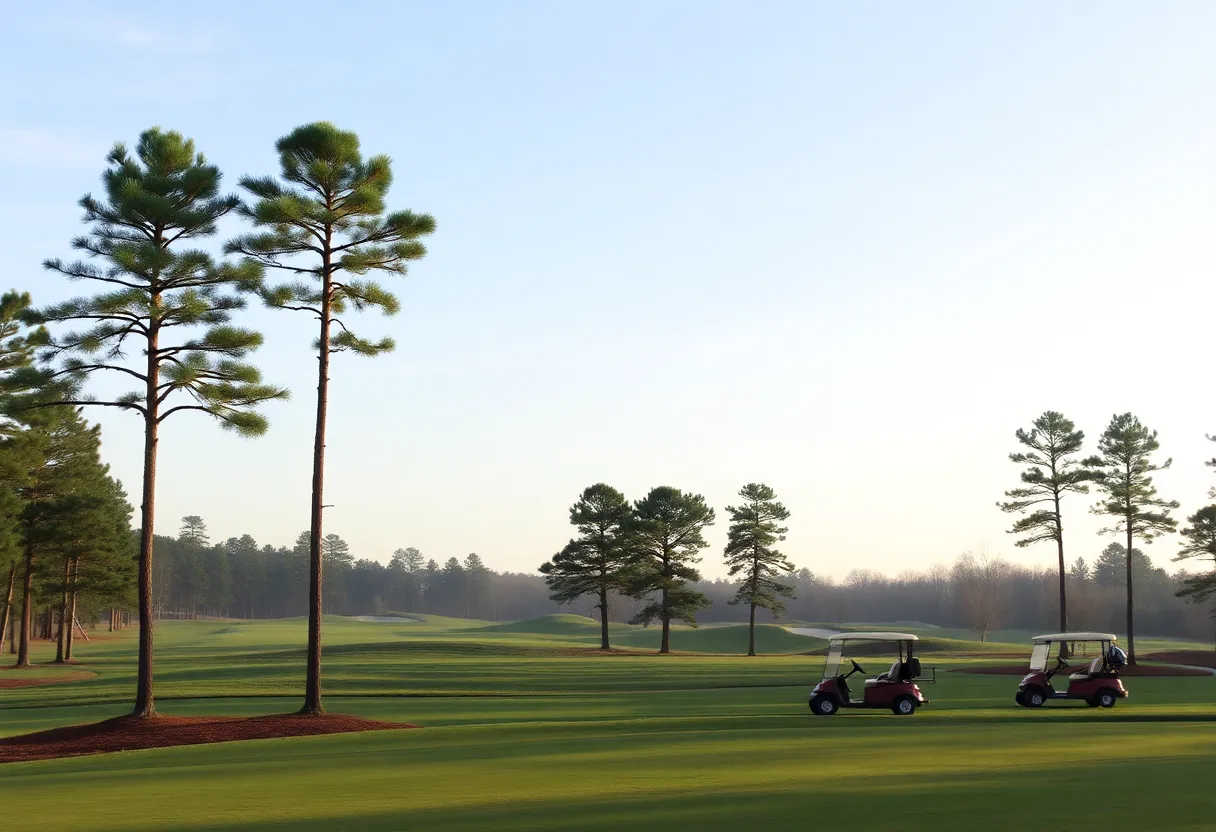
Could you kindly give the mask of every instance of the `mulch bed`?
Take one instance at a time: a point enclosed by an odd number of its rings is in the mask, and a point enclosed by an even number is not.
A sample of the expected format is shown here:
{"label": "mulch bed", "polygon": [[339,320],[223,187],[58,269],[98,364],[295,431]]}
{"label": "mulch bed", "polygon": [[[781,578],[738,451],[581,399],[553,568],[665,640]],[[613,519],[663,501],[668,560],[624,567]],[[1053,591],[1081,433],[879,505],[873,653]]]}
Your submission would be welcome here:
{"label": "mulch bed", "polygon": [[28,687],[46,686],[74,682],[95,678],[95,674],[88,672],[79,672],[49,677],[28,678],[10,677],[0,677],[0,690]]}
{"label": "mulch bed", "polygon": [[181,717],[159,716],[143,720],[127,716],[90,724],[70,726],[0,739],[0,763],[40,760],[122,751],[247,740],[414,728],[419,726],[403,723],[373,721],[350,716],[331,714],[309,715],[289,714],[253,717]]}
{"label": "mulch bed", "polygon": [[[1171,666],[1138,665],[1124,667],[1120,672],[1120,676],[1127,677],[1177,677],[1206,676],[1211,675],[1203,671],[1191,668]],[[1026,664],[1017,664],[1013,665],[997,665],[953,668],[953,672],[967,673],[987,675],[1012,675],[1023,676],[1030,672]],[[1076,672],[1077,668],[1067,669]]]}

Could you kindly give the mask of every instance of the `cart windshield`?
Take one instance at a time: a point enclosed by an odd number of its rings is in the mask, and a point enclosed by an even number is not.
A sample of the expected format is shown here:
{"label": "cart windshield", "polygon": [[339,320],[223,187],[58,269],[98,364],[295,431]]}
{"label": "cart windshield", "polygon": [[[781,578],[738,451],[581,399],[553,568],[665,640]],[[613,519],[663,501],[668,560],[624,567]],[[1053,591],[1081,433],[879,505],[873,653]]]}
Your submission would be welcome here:
{"label": "cart windshield", "polygon": [[913,643],[916,637],[895,633],[865,633],[830,639],[824,667],[823,679],[831,679],[848,670],[841,665],[851,666],[853,658],[858,658],[865,662],[890,662],[892,657],[896,658],[901,662],[912,659],[913,653]]}
{"label": "cart windshield", "polygon": [[1104,658],[1108,651],[1110,642],[1093,640],[1080,640],[1068,641],[1063,640],[1037,643],[1033,646],[1029,669],[1038,673],[1053,668],[1059,659],[1063,658],[1065,667],[1087,663],[1096,658]]}
{"label": "cart windshield", "polygon": [[839,672],[839,668],[843,655],[843,642],[839,641],[831,641],[825,664],[823,679],[834,678]]}

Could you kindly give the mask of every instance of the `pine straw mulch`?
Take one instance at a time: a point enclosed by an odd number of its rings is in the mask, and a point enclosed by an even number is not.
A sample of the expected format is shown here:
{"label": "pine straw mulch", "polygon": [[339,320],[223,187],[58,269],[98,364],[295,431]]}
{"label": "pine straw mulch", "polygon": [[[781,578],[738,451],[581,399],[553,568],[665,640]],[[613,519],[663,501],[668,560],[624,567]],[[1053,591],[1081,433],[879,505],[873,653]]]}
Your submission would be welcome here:
{"label": "pine straw mulch", "polygon": [[90,724],[70,726],[0,739],[0,763],[51,759],[123,751],[248,740],[415,728],[413,724],[375,721],[335,714],[306,715],[287,714],[255,717],[180,717],[160,716],[144,719],[125,716]]}
{"label": "pine straw mulch", "polygon": [[61,684],[80,681],[95,678],[97,674],[86,670],[79,670],[69,673],[65,673],[48,676],[26,675],[45,668],[60,668],[73,666],[73,661],[62,664],[50,665],[33,665],[28,668],[21,668],[10,666],[0,667],[0,690]]}
{"label": "pine straw mulch", "polygon": [[[1118,674],[1122,677],[1187,677],[1212,675],[1204,671],[1192,668],[1163,665],[1137,665],[1124,667]],[[953,672],[987,675],[1011,675],[1024,676],[1030,672],[1026,664],[975,666],[954,668]],[[1077,672],[1081,666],[1066,669],[1070,672]]]}

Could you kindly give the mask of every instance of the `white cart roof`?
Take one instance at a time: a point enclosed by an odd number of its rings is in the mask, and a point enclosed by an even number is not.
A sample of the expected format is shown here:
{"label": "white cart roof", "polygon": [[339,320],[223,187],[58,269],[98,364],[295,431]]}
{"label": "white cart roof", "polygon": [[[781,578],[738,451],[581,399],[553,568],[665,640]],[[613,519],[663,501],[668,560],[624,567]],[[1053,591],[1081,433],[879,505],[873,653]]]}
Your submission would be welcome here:
{"label": "white cart roof", "polygon": [[851,632],[847,633],[841,633],[831,636],[830,641],[863,640],[892,641],[918,641],[918,636],[912,634],[893,632]]}
{"label": "white cart roof", "polygon": [[1052,642],[1091,641],[1106,641],[1113,642],[1118,640],[1115,634],[1092,632],[1069,632],[1035,636],[1032,641],[1037,644]]}

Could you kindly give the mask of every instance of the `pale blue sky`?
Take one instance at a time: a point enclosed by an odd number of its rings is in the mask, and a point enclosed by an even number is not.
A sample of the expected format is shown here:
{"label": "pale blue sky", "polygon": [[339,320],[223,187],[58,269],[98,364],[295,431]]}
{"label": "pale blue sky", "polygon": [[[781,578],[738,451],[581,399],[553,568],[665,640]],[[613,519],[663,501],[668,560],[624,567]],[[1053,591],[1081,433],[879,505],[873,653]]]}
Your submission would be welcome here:
{"label": "pale blue sky", "polygon": [[[0,43],[0,231],[8,282],[49,303],[80,290],[39,269],[81,231],[75,200],[96,187],[108,147],[154,124],[189,134],[235,187],[240,175],[275,172],[274,141],[298,124],[323,118],[362,135],[365,152],[391,154],[397,177],[390,204],[436,215],[430,255],[395,285],[405,308],[396,319],[363,318],[363,333],[396,337],[397,354],[374,362],[343,356],[333,371],[327,529],[347,537],[356,556],[383,559],[408,544],[439,560],[476,550],[496,569],[532,570],[569,537],[565,511],[584,485],[606,480],[635,498],[659,483],[701,492],[719,511],[703,571],[719,576],[727,504],[746,481],[771,483],[793,512],[786,550],[799,565],[841,577],[850,569],[917,570],[980,544],[1025,562],[1052,563],[1052,546],[1016,551],[994,502],[1016,481],[1012,432],[1049,407],[1067,413],[1095,440],[1114,411],[1132,410],[1158,431],[1175,468],[1158,477],[1162,495],[1183,501],[1180,519],[1206,501],[1216,408],[1210,380],[1216,215],[1215,5],[1206,2],[1122,3],[488,2],[449,3],[6,3]],[[158,529],[173,534],[183,514],[202,514],[216,539],[249,531],[261,542],[287,544],[306,526],[313,395],[312,324],[301,317],[256,310],[269,343],[257,358],[269,378],[292,388],[295,401],[267,408],[273,430],[264,440],[241,440],[188,415],[163,430]],[[134,416],[102,412],[106,456],[133,496],[138,493],[140,428]],[[1099,552],[1098,522],[1077,498],[1067,507],[1072,557]],[[1146,551],[1164,566],[1177,545],[1163,540]]]}

